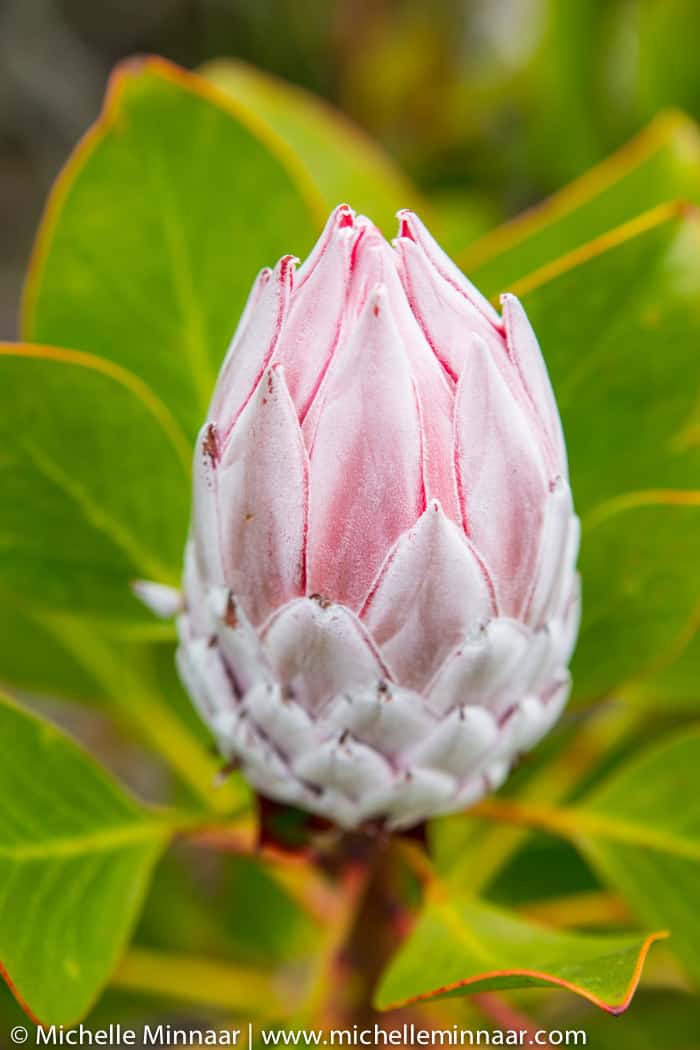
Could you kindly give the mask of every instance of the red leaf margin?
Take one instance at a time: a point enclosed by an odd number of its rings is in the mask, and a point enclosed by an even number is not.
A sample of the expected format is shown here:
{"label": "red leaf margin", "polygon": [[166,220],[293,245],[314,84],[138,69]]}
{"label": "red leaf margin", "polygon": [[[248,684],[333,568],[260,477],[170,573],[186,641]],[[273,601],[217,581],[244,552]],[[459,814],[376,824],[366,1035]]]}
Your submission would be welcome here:
{"label": "red leaf margin", "polygon": [[533,978],[568,990],[589,1001],[597,1007],[614,1016],[619,1016],[627,1010],[637,990],[648,953],[653,943],[668,938],[671,932],[663,930],[648,935],[641,946],[635,967],[623,1000],[616,1004],[607,1002],[586,989],[572,982],[538,970],[523,968],[504,969],[484,972],[385,1006],[377,1008],[384,1012],[440,997],[477,983],[499,977],[519,976]]}

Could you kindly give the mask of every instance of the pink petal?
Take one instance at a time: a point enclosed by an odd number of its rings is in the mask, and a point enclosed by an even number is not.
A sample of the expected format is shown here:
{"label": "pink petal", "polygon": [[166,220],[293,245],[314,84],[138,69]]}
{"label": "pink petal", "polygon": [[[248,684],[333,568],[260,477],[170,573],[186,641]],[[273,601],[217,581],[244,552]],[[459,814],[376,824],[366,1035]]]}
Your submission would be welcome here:
{"label": "pink petal", "polygon": [[563,587],[570,585],[577,555],[579,530],[578,521],[574,514],[569,486],[560,478],[554,485],[546,503],[538,559],[538,564],[532,592],[527,606],[526,621],[536,627],[540,626],[548,619],[559,612],[560,596]]}
{"label": "pink petal", "polygon": [[337,358],[344,359],[348,351],[342,349],[353,336],[356,326],[370,296],[377,287],[386,283],[387,273],[395,269],[391,250],[379,230],[364,215],[353,218],[353,240],[349,263],[350,267],[349,279],[345,289],[345,304],[342,328],[330,367],[323,376],[308,411],[303,420],[303,430],[307,447],[312,448],[325,397],[326,387],[332,381],[338,366]]}
{"label": "pink petal", "polygon": [[451,809],[457,786],[454,778],[450,775],[437,770],[417,766],[406,773],[387,800],[383,810],[387,815],[387,827],[392,830],[408,827],[432,815]]}
{"label": "pink petal", "polygon": [[350,261],[354,243],[358,237],[349,208],[338,208],[334,213],[322,239],[322,248],[315,253],[313,267],[304,271],[303,278],[296,281],[286,322],[274,359],[284,364],[287,384],[300,419],[304,418],[340,340],[345,306],[350,277]]}
{"label": "pink petal", "polygon": [[460,295],[471,303],[495,327],[500,330],[501,320],[497,311],[489,301],[460,270],[431,235],[417,215],[409,210],[403,210],[398,213],[400,224],[398,240],[403,244],[404,241],[412,241],[419,247],[426,260],[447,284],[451,285]]}
{"label": "pink petal", "polygon": [[551,728],[560,715],[569,695],[571,683],[570,675],[564,673],[562,677],[551,684],[546,698],[543,700],[536,696],[526,696],[521,702],[506,727],[504,735],[507,748],[512,752],[520,752],[527,751],[534,747]]}
{"label": "pink petal", "polygon": [[309,254],[299,268],[296,275],[295,288],[300,288],[313,273],[328,248],[329,241],[335,236],[337,230],[345,226],[353,226],[355,222],[355,212],[346,204],[340,204],[332,211],[320,236]]}
{"label": "pink petal", "polygon": [[311,450],[308,589],[355,608],[360,605],[381,563],[398,536],[414,523],[423,508],[420,429],[413,385],[405,354],[383,289],[373,291],[347,345],[341,348],[328,375]]}
{"label": "pink petal", "polygon": [[496,760],[488,764],[481,775],[482,777],[482,783],[486,792],[492,793],[498,790],[506,780],[510,772],[514,756],[509,753],[506,758]]}
{"label": "pink petal", "polygon": [[438,723],[435,729],[427,735],[411,756],[418,765],[436,767],[462,779],[471,773],[477,761],[489,752],[498,738],[498,728],[494,717],[482,708],[474,706],[464,706],[455,709]]}
{"label": "pink petal", "polygon": [[415,381],[415,392],[421,438],[422,476],[425,502],[436,500],[441,506],[446,516],[457,525],[461,525],[461,516],[453,451],[453,422],[446,417],[447,409],[455,407],[452,393],[441,402],[443,391],[436,389],[432,391],[424,379]]}
{"label": "pink petal", "polygon": [[[558,600],[557,612],[547,623],[540,633],[545,633],[550,636],[552,647],[557,655],[556,664],[549,663],[549,679],[560,668],[568,665],[576,644],[580,627],[581,611],[581,581],[578,574],[572,574],[562,588]],[[544,686],[540,683],[540,692]]]}
{"label": "pink petal", "polygon": [[305,709],[299,704],[286,699],[281,687],[259,684],[245,696],[242,708],[261,734],[269,739],[284,761],[289,762],[298,756],[313,752],[317,743],[317,734],[315,724]]}
{"label": "pink petal", "polygon": [[461,520],[454,467],[453,440],[454,386],[438,363],[427,342],[410,307],[398,273],[396,254],[382,241],[382,278],[386,286],[390,305],[415,381],[420,412],[423,458],[423,472],[426,500],[435,499],[439,501],[445,514],[458,524]]}
{"label": "pink petal", "polygon": [[424,739],[427,731],[434,725],[435,719],[426,708],[422,696],[412,691],[382,681],[367,688],[356,690],[343,690],[323,711],[324,726],[333,727],[338,732],[347,731],[360,741],[381,751],[390,758],[397,768],[401,768],[410,748]]}
{"label": "pink petal", "polygon": [[349,262],[349,273],[344,292],[344,307],[341,329],[329,363],[320,379],[310,404],[302,420],[302,427],[307,449],[313,447],[319,420],[323,410],[327,388],[333,382],[339,366],[343,368],[343,362],[347,356],[347,342],[353,339],[358,320],[366,303],[368,295],[379,285],[383,283],[383,268],[381,246],[385,243],[381,234],[371,222],[363,216],[353,218],[353,239]]}
{"label": "pink petal", "polygon": [[281,683],[309,712],[316,712],[329,700],[338,693],[378,682],[386,678],[387,673],[362,626],[348,608],[316,598],[297,600],[281,610],[264,629],[263,643],[274,672]]}
{"label": "pink petal", "polygon": [[494,612],[492,593],[486,570],[461,532],[444,514],[437,502],[433,502],[410,531],[401,536],[385,563],[362,612],[362,618],[397,680],[403,686],[420,690],[429,682],[442,662],[455,647],[490,618]]}
{"label": "pink petal", "polygon": [[453,811],[464,810],[469,808],[481,799],[488,789],[483,778],[478,772],[475,776],[473,771],[460,786],[455,796]]}
{"label": "pink petal", "polygon": [[518,370],[522,382],[546,434],[553,462],[553,472],[567,476],[567,460],[561,423],[554,394],[544,360],[536,337],[525,311],[517,298],[511,294],[504,294],[501,298],[508,351]]}
{"label": "pink petal", "polygon": [[[210,585],[203,579],[199,563],[199,558],[194,540],[191,535],[186,542],[183,575],[183,588],[185,611],[180,614],[176,621],[179,635],[183,640],[202,636],[209,637],[216,627],[207,601],[207,595]],[[223,570],[219,568],[219,577],[215,582],[216,587],[223,581]]]}
{"label": "pink petal", "polygon": [[506,352],[502,335],[485,313],[456,287],[442,276],[419,245],[405,237],[397,238],[396,245],[401,261],[401,276],[411,308],[433,352],[447,373],[455,380],[460,376],[467,357],[470,335],[476,333],[482,337],[495,354]]}
{"label": "pink petal", "polygon": [[275,350],[288,312],[294,277],[294,264],[296,260],[291,256],[284,256],[272,272],[268,269],[261,271],[252,290],[245,310],[223,364],[211,404],[210,416],[217,421],[220,433],[225,441],[241,412],[248,402]]}
{"label": "pink petal", "polygon": [[394,782],[390,766],[379,753],[344,734],[335,739],[326,741],[296,759],[294,763],[294,773],[305,782],[314,783],[318,788],[334,790],[346,795],[356,804],[364,795],[385,791]]}
{"label": "pink petal", "polygon": [[221,539],[226,583],[240,601],[253,624],[258,624],[278,606],[303,593],[308,486],[306,454],[297,417],[280,367],[273,367],[264,374],[253,397],[239,419],[223,453],[218,475]]}
{"label": "pink petal", "polygon": [[548,489],[543,463],[531,428],[482,340],[474,336],[456,395],[455,430],[457,475],[466,531],[492,571],[501,614],[519,616],[529,595],[536,568],[544,511]]}
{"label": "pink petal", "polygon": [[233,593],[225,588],[210,588],[207,597],[207,603],[213,624],[212,633],[216,635],[220,652],[238,693],[241,697],[259,683],[270,684],[272,680],[271,672],[257,635]]}
{"label": "pink petal", "polygon": [[239,760],[246,779],[263,794],[291,804],[304,804],[306,792],[291,773],[287,757],[275,744],[266,731],[261,732],[250,710],[263,686],[252,690],[250,696],[246,698],[246,708],[239,704],[235,711],[222,714],[212,722],[221,750]]}
{"label": "pink petal", "polygon": [[493,717],[502,715],[537,683],[541,682],[557,653],[547,632],[533,633],[521,623],[501,616],[491,621],[483,632],[459,647],[444,663],[429,688],[428,699],[430,709],[442,716],[453,709],[465,705],[485,707]]}
{"label": "pink petal", "polygon": [[130,589],[143,603],[151,611],[158,617],[165,620],[173,618],[183,607],[183,597],[181,591],[173,587],[149,580],[133,580],[130,584]]}
{"label": "pink petal", "polygon": [[199,575],[203,581],[217,585],[223,584],[224,580],[218,508],[218,467],[220,455],[219,435],[215,423],[205,423],[196,439],[193,466],[193,517],[191,534],[194,542],[194,561]]}
{"label": "pink petal", "polygon": [[208,639],[201,638],[182,644],[176,650],[176,663],[179,674],[184,685],[203,719],[207,722],[222,714],[234,712],[236,704],[236,696],[216,646],[211,646]]}

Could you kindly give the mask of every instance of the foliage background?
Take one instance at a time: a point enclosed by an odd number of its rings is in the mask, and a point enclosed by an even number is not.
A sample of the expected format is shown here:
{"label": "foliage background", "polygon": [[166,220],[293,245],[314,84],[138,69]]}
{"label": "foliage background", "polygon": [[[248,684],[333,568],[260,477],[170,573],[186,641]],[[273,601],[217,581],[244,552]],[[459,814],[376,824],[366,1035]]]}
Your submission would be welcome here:
{"label": "foliage background", "polygon": [[44,197],[62,161],[99,109],[108,73],[119,58],[142,52],[159,53],[191,68],[223,54],[240,57],[330,99],[382,142],[408,173],[461,219],[456,244],[536,202],[591,166],[633,135],[662,109],[673,106],[700,117],[700,78],[696,50],[700,12],[693,0],[418,0],[134,0],[4,0],[0,7],[0,203],[3,237],[0,247],[0,332],[12,335],[22,277]]}
{"label": "foliage background", "polygon": [[[433,228],[449,250],[468,261],[472,240],[554,192],[653,122],[652,150],[633,146],[622,185],[610,193],[604,178],[589,204],[544,236],[496,261],[473,254],[480,279],[490,294],[667,199],[700,200],[700,150],[692,118],[700,118],[699,6],[688,0],[477,0],[470,2],[371,2],[168,0],[93,4],[74,0],[5,0],[0,9],[0,204],[4,237],[0,246],[0,336],[12,338],[23,273],[45,195],[66,154],[99,110],[108,73],[117,59],[137,52],[156,52],[192,68],[221,55],[242,58],[329,98],[381,143],[427,198]],[[688,417],[697,378],[700,273],[696,230],[683,208],[671,210],[643,232],[562,283],[534,283],[526,301],[558,382],[573,340],[598,362],[564,418],[577,461],[573,482],[579,505],[598,513],[593,540],[585,546],[585,572],[601,586],[613,567],[626,569],[607,609],[594,616],[577,659],[578,698],[561,730],[514,779],[507,796],[517,800],[566,798],[579,823],[561,839],[557,813],[489,811],[459,825],[445,821],[434,833],[435,854],[455,885],[487,889],[491,902],[521,905],[526,915],[570,924],[575,905],[580,926],[626,928],[634,918],[655,929],[671,924],[676,951],[656,948],[631,1013],[615,1022],[570,995],[539,991],[516,993],[513,1002],[549,1025],[586,1027],[593,1047],[695,1048],[700,1020],[698,1008],[699,815],[687,803],[698,796],[697,616],[687,619],[698,592],[697,512],[681,508],[682,522],[650,505],[627,530],[608,531],[596,506],[638,486],[697,490],[697,414]],[[219,1017],[263,1001],[270,989],[256,985],[256,968],[287,965],[289,955],[313,944],[313,930],[288,893],[254,861],[209,856],[183,843],[160,865],[133,953],[93,1015],[92,1022],[145,1016],[202,1022],[219,995]],[[77,736],[118,776],[148,799],[164,795],[163,773],[112,712],[39,697],[43,665],[60,678],[61,658],[41,636],[31,703]],[[680,855],[660,863],[649,844],[608,850],[594,835],[596,812],[615,813],[647,822],[653,835],[682,843]],[[160,684],[193,734],[200,730],[172,683],[168,654],[154,653],[145,677]],[[635,672],[661,638],[670,645],[685,630],[679,664],[635,682]],[[24,380],[7,368],[12,409],[20,423],[32,410]],[[601,720],[589,720],[591,705],[624,681],[625,697]],[[634,757],[659,738],[672,742],[639,772]],[[463,1025],[483,1023],[483,1011],[466,999],[455,1015]],[[688,424],[673,448],[660,439],[679,416]],[[12,562],[9,585],[26,586],[26,565]],[[606,799],[606,775],[622,769],[623,786]],[[201,983],[210,989],[207,1004],[194,1002],[191,989]],[[135,686],[121,668],[119,687],[132,702]],[[206,968],[211,957],[233,959],[226,969]],[[144,535],[157,536],[160,522],[143,521]],[[105,814],[117,822],[119,805],[104,801]],[[142,738],[159,729],[149,724],[143,703]],[[48,303],[46,330],[61,328]],[[185,968],[160,966],[165,951]],[[539,828],[521,850],[526,823]],[[266,902],[252,923],[250,900]],[[669,107],[679,107],[691,118],[665,116]],[[8,1021],[18,1008],[4,995]],[[241,990],[238,1005],[231,1001],[232,981]],[[37,422],[37,441],[52,437]],[[119,613],[117,590],[106,598]],[[500,871],[502,854],[516,857]],[[468,869],[473,854],[484,868]],[[601,885],[601,871],[616,893]]]}

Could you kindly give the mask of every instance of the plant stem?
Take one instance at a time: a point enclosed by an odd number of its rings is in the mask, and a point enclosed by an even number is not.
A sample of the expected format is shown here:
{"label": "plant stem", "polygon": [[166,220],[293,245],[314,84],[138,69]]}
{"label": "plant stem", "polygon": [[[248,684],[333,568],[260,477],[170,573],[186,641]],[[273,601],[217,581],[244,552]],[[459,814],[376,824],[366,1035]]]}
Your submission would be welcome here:
{"label": "plant stem", "polygon": [[375,856],[369,855],[352,856],[348,859],[341,859],[341,870],[334,918],[330,921],[327,934],[319,950],[316,962],[311,975],[304,1000],[294,1017],[294,1022],[300,1026],[308,1026],[312,1022],[324,1025],[330,1022],[335,1006],[333,1002],[333,993],[341,982],[338,979],[338,964],[344,947],[361,913],[363,900],[372,880]]}

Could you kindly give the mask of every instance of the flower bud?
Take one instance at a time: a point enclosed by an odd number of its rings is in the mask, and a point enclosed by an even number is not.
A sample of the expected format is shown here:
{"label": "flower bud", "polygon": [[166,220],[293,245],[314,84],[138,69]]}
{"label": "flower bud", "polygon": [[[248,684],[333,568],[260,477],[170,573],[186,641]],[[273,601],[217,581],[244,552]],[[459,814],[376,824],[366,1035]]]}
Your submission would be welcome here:
{"label": "flower bud", "polygon": [[289,256],[258,276],[220,374],[195,450],[193,515],[185,559],[184,609],[179,616],[178,669],[226,759],[235,759],[257,791],[268,797],[305,808],[349,828],[376,821],[394,829],[470,805],[503,781],[517,755],[535,744],[558,718],[569,691],[568,665],[578,626],[578,520],[574,515],[561,425],[545,366],[534,333],[517,298],[504,294],[500,315],[447,258],[414,214],[401,212],[398,237],[390,247],[371,222],[341,205],[303,266]]}

